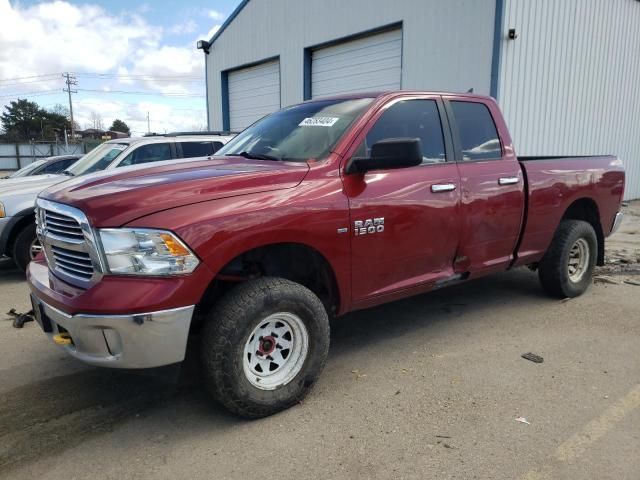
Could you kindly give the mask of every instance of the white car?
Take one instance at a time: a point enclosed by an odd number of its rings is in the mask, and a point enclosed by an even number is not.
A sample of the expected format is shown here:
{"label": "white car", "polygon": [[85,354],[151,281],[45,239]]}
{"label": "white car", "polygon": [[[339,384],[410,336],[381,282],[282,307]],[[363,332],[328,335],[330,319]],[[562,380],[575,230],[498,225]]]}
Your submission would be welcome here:
{"label": "white car", "polygon": [[64,181],[72,177],[120,167],[148,164],[154,162],[207,157],[212,155],[235,135],[227,132],[188,132],[132,138],[124,138],[107,141],[85,155],[61,174],[47,174],[3,180],[0,184],[0,256],[12,257],[17,266],[24,271],[29,262],[41,249],[35,233],[35,220],[34,215],[35,201],[39,193],[50,186]]}

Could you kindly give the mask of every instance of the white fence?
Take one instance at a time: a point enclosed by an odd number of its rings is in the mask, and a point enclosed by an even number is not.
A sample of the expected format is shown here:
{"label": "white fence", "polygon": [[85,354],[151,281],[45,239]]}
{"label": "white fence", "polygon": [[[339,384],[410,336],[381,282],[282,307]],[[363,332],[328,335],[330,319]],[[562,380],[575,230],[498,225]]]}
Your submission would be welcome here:
{"label": "white fence", "polygon": [[16,170],[25,166],[39,159],[52,156],[61,155],[83,154],[90,150],[84,143],[67,145],[63,144],[34,142],[33,143],[9,144],[0,143],[0,170]]}

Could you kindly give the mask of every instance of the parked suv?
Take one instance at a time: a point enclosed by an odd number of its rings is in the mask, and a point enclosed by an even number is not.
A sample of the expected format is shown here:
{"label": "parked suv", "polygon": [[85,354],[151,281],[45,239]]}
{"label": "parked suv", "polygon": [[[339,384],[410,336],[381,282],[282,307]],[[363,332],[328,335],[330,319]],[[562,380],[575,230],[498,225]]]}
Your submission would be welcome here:
{"label": "parked suv", "polygon": [[31,259],[40,252],[41,248],[36,236],[34,217],[35,200],[38,194],[46,188],[74,177],[114,168],[197,157],[206,157],[212,155],[234,136],[228,132],[175,132],[164,135],[156,135],[145,137],[114,139],[100,145],[65,170],[60,174],[37,175],[5,180],[0,183],[0,255],[12,257],[18,267],[24,270]]}
{"label": "parked suv", "polygon": [[3,179],[18,178],[22,177],[49,174],[55,174],[60,173],[75,163],[83,155],[64,155],[60,156],[53,156],[37,160],[3,178]]}

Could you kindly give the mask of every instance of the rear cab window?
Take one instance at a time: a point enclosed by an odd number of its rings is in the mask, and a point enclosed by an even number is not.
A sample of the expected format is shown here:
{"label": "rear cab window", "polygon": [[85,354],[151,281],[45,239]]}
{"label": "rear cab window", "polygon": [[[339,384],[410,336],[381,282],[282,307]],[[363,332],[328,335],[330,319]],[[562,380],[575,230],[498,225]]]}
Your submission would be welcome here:
{"label": "rear cab window", "polygon": [[[184,158],[201,157],[211,156],[222,146],[221,142],[203,141],[184,141],[179,143],[182,150],[182,155]],[[215,148],[214,143],[220,144],[219,148]]]}
{"label": "rear cab window", "polygon": [[463,161],[497,160],[502,158],[502,147],[495,123],[488,107],[484,103],[452,100],[450,102],[451,110],[458,135],[458,139]]}

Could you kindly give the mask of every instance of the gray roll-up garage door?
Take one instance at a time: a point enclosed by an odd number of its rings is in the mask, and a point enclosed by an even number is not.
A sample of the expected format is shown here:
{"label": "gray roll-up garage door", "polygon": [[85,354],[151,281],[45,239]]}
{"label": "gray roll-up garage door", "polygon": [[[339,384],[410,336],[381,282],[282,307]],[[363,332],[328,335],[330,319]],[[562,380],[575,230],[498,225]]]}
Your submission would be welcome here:
{"label": "gray roll-up garage door", "polygon": [[397,29],[329,46],[312,51],[311,80],[311,94],[313,98],[353,92],[396,90],[401,88],[402,52],[402,29]]}
{"label": "gray roll-up garage door", "polygon": [[232,131],[240,131],[262,117],[280,108],[280,83],[279,60],[262,63],[251,67],[232,71],[228,73],[229,124]]}

